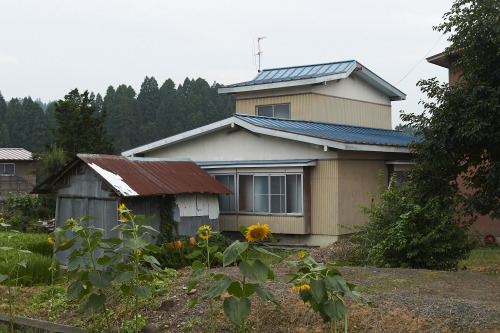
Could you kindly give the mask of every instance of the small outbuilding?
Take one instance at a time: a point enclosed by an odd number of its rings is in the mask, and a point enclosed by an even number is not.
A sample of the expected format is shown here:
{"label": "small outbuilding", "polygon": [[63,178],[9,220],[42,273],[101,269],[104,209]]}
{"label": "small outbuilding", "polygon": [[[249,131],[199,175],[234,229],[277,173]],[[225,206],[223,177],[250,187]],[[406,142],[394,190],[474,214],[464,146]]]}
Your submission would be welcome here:
{"label": "small outbuilding", "polygon": [[[189,159],[132,158],[123,156],[79,154],[76,158],[67,164],[63,168],[36,187],[34,192],[41,193],[52,191],[57,195],[55,227],[61,227],[68,219],[91,215],[99,219],[86,221],[107,231],[104,237],[120,237],[119,233],[108,231],[118,224],[118,208],[123,202],[135,215],[156,216],[149,224],[157,230],[164,229],[169,221],[174,221],[173,232],[180,235],[193,235],[201,225],[208,224],[215,230],[219,229],[219,211],[218,194],[232,194],[232,192]],[[68,253],[58,253],[58,258],[63,264]]]}

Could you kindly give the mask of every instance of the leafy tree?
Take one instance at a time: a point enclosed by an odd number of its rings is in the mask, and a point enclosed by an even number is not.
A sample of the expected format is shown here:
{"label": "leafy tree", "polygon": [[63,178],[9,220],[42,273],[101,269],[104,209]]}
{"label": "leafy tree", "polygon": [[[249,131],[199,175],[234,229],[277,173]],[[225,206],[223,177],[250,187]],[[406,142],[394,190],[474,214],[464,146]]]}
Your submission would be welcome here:
{"label": "leafy tree", "polygon": [[395,125],[395,130],[396,130],[402,131],[409,134],[413,136],[418,136],[417,131],[414,127],[407,125],[409,124],[402,125],[404,124],[400,124],[396,126]]}
{"label": "leafy tree", "polygon": [[383,267],[423,268],[428,269],[454,269],[459,261],[467,257],[474,245],[467,235],[467,227],[461,225],[456,213],[454,205],[447,205],[438,197],[428,197],[423,200],[418,194],[418,186],[409,180],[401,187],[394,186],[396,178],[392,177],[390,186],[388,190],[385,182],[381,182],[379,187],[380,193],[372,196],[376,199],[367,207],[361,207],[361,211],[367,214],[369,218],[365,225],[359,228],[364,232],[357,236],[360,241],[356,243],[362,253],[366,253],[366,263],[372,265]]}
{"label": "leafy tree", "polygon": [[65,100],[59,100],[55,105],[55,111],[54,115],[57,126],[53,131],[55,144],[63,149],[70,159],[78,153],[113,153],[114,149],[110,139],[107,138],[103,125],[106,115],[105,110],[100,114],[96,114],[96,109],[93,96],[90,96],[88,90],[81,94],[75,89],[65,96]]}
{"label": "leafy tree", "polygon": [[[435,78],[421,81],[418,84],[431,100],[423,103],[425,111],[422,115],[410,114],[403,115],[402,119],[406,121],[420,133],[424,140],[414,144],[414,153],[417,164],[412,175],[422,197],[438,197],[445,202],[458,201],[469,216],[478,213],[496,218],[500,217],[500,54],[500,3],[496,0],[457,0],[449,11],[443,16],[444,22],[433,29],[449,34],[450,47],[446,49],[445,56],[455,60],[450,70],[460,75],[460,80],[453,86],[438,82]],[[459,185],[460,177],[463,181],[464,191]]]}

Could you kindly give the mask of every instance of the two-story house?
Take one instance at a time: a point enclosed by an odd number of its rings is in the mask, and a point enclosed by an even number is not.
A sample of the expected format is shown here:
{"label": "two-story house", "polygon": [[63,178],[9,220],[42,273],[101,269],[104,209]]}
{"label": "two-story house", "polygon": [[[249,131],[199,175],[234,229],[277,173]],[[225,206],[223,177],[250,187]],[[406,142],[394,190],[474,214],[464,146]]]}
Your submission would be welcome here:
{"label": "two-story house", "polygon": [[383,172],[386,181],[389,173],[401,173],[411,166],[408,144],[414,137],[391,129],[391,102],[406,99],[404,94],[355,60],[312,65],[263,70],[253,80],[221,87],[219,93],[236,95],[236,114],[230,118],[123,152],[121,155],[169,158],[190,158],[235,193],[230,195],[219,195],[220,210],[219,223],[222,231],[237,231],[239,226],[248,226],[259,223],[268,224],[271,230],[282,242],[324,246],[353,231],[346,227],[363,224],[366,218],[358,209],[358,204],[370,204],[371,198],[368,192],[377,192],[379,172]]}
{"label": "two-story house", "polygon": [[22,148],[0,148],[0,200],[5,199],[10,191],[14,195],[21,195],[28,194],[33,188],[36,182],[36,176],[30,173],[33,169],[32,153]]}

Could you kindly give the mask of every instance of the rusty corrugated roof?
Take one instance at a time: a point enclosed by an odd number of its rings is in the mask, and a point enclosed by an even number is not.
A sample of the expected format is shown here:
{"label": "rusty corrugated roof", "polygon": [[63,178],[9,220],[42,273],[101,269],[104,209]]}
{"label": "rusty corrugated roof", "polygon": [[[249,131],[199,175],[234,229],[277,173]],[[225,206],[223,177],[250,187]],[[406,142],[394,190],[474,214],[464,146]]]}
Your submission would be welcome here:
{"label": "rusty corrugated roof", "polygon": [[225,187],[193,162],[189,160],[173,160],[142,158],[128,158],[123,156],[107,155],[79,154],[78,157],[109,183],[117,193],[123,196],[143,196],[167,194],[198,193],[230,194],[233,192]]}
{"label": "rusty corrugated roof", "polygon": [[32,153],[23,148],[0,148],[0,160],[32,160]]}

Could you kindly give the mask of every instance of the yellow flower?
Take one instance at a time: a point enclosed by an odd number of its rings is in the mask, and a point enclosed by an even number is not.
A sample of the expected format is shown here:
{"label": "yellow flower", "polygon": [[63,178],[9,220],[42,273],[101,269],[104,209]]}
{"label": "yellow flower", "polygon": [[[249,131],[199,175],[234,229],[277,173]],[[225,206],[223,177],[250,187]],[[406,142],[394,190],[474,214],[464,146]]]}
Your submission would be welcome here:
{"label": "yellow flower", "polygon": [[126,207],[124,203],[122,203],[118,208],[120,219],[125,222],[129,221],[128,220],[128,218],[122,213],[128,213],[129,211]]}
{"label": "yellow flower", "polygon": [[55,244],[55,241],[50,237],[48,237],[48,242],[53,245]]}
{"label": "yellow flower", "polygon": [[267,236],[270,231],[270,230],[267,224],[262,225],[262,227],[259,222],[258,225],[253,225],[248,228],[245,238],[250,242],[254,242],[258,240],[264,240],[262,239],[269,237]]}
{"label": "yellow flower", "polygon": [[53,270],[56,271],[56,268],[52,267],[49,267],[48,271],[49,269],[49,271]]}
{"label": "yellow flower", "polygon": [[135,255],[137,252],[137,256],[140,256],[142,253],[142,251],[138,249],[137,250],[137,251],[134,250],[133,254]]}
{"label": "yellow flower", "polygon": [[295,285],[291,288],[295,291],[300,291],[298,292],[302,291],[311,290],[310,285],[306,284],[301,284],[303,285]]}
{"label": "yellow flower", "polygon": [[205,239],[209,239],[207,238],[211,237],[211,232],[212,234],[211,227],[208,225],[204,225],[199,228],[198,233],[200,237],[200,238]]}
{"label": "yellow flower", "polygon": [[61,246],[65,245],[68,241],[67,237],[65,241],[61,243]]}
{"label": "yellow flower", "polygon": [[300,251],[299,254],[299,258],[302,259],[306,256],[306,253],[304,251]]}
{"label": "yellow flower", "polygon": [[0,222],[4,221],[3,220],[3,218],[0,218]]}

